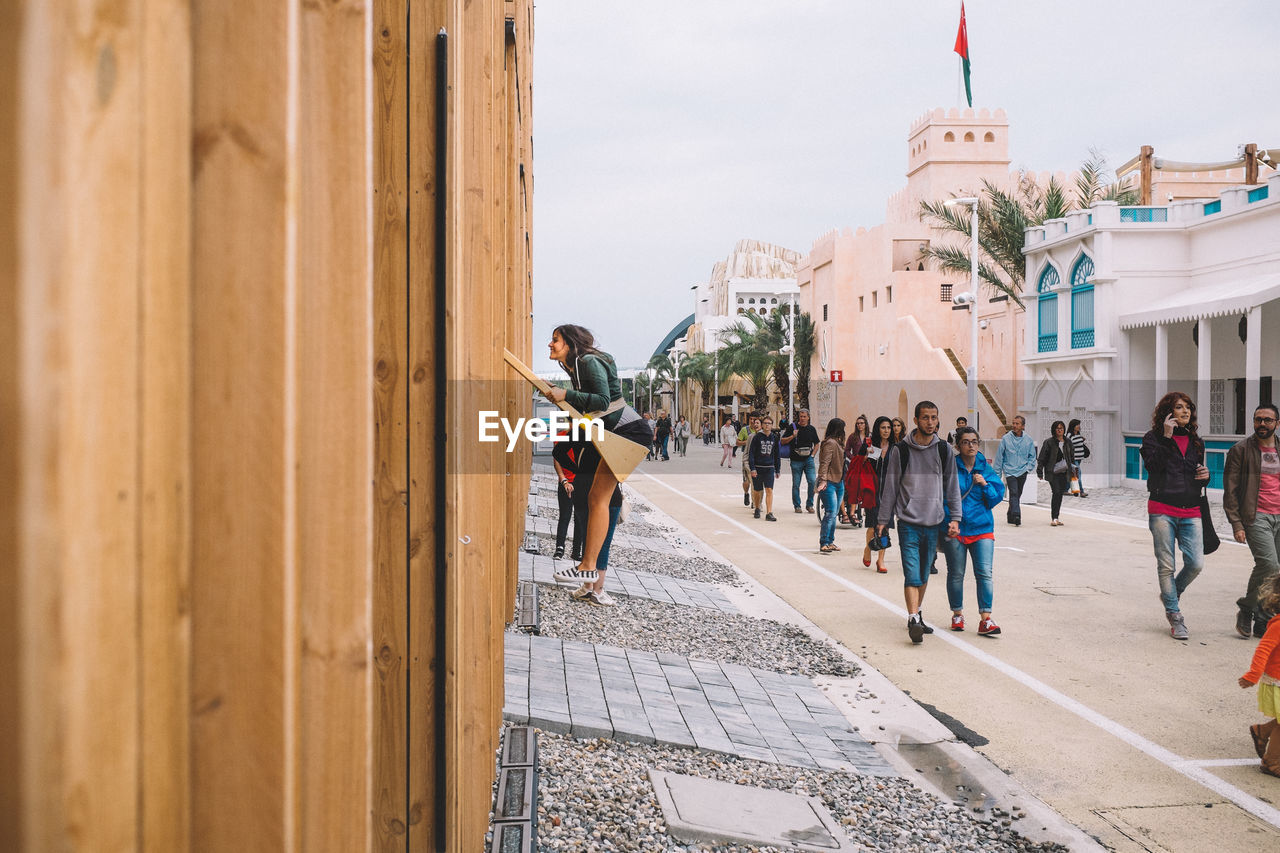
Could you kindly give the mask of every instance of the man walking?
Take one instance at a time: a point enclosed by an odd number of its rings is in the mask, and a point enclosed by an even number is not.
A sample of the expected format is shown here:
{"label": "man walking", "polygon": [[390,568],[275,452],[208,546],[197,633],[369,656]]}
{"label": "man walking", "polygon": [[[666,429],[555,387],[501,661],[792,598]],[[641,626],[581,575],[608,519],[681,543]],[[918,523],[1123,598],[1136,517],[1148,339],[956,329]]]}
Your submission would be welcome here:
{"label": "man walking", "polygon": [[758,416],[752,415],[748,420],[748,424],[741,429],[737,436],[737,447],[743,447],[743,458],[741,462],[742,478],[744,497],[744,506],[751,506],[751,499],[752,479],[750,475],[749,456],[749,447],[752,439],[760,427],[760,420]]}
{"label": "man walking", "polygon": [[780,447],[778,435],[772,431],[773,422],[771,417],[765,416],[760,423],[760,431],[753,436],[747,454],[753,486],[753,496],[754,518],[760,518],[762,496],[764,500],[767,521],[776,522],[776,518],[772,512],[773,490],[776,473],[780,465]]}
{"label": "man walking", "polygon": [[672,429],[671,421],[665,410],[660,410],[658,418],[656,422],[655,431],[656,443],[660,449],[662,461],[669,461],[668,444]]}
{"label": "man walking", "polygon": [[1259,604],[1259,590],[1264,581],[1280,572],[1280,455],[1277,449],[1275,434],[1280,412],[1273,404],[1258,405],[1254,413],[1253,434],[1230,448],[1225,459],[1223,505],[1236,541],[1247,544],[1255,562],[1244,597],[1237,600],[1236,631],[1242,637],[1262,637],[1272,614],[1263,612]]}
{"label": "man walking", "polygon": [[1019,414],[1012,419],[1012,429],[1002,437],[999,443],[993,466],[1005,481],[1008,499],[1007,522],[1014,526],[1021,526],[1020,500],[1028,473],[1036,467],[1037,449],[1035,439],[1025,434],[1025,419]]}
{"label": "man walking", "polygon": [[[643,421],[648,435],[655,436],[652,417],[650,411],[645,411],[642,416]],[[655,458],[655,443],[652,439],[649,446],[649,451],[646,455],[645,459],[650,460]]]}
{"label": "man walking", "polygon": [[[814,501],[816,469],[815,449],[819,443],[819,438],[816,428],[810,424],[810,412],[806,409],[800,409],[797,414],[797,425],[789,426],[782,432],[781,443],[790,447],[789,459],[791,472],[791,485],[794,513],[814,512]],[[803,511],[800,500],[800,486],[801,478],[807,479],[807,493]]]}
{"label": "man walking", "polygon": [[967,417],[963,416],[957,416],[955,423],[955,429],[948,434],[946,439],[947,443],[955,447],[958,433],[960,429],[967,426]]}
{"label": "man walking", "polygon": [[896,516],[904,578],[904,596],[908,617],[907,629],[912,643],[921,644],[924,634],[934,632],[922,619],[922,602],[926,591],[929,569],[935,559],[939,537],[944,529],[944,505],[951,521],[945,524],[946,536],[957,537],[963,516],[955,453],[937,434],[939,419],[937,405],[929,401],[920,401],[914,409],[915,430],[892,448],[882,468],[882,489],[878,511],[876,535],[881,537]]}

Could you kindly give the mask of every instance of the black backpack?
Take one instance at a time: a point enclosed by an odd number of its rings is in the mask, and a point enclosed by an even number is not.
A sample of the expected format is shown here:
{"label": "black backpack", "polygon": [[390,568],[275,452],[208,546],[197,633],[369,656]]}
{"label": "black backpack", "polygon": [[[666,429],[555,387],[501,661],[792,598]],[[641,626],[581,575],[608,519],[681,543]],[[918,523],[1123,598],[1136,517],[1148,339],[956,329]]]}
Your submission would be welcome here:
{"label": "black backpack", "polygon": [[[907,444],[907,440],[903,439],[895,446],[899,452],[900,463],[901,467],[900,476],[905,476],[907,469],[911,451]],[[939,440],[936,445],[943,470],[945,473],[945,467],[950,454],[950,448],[947,442]]]}

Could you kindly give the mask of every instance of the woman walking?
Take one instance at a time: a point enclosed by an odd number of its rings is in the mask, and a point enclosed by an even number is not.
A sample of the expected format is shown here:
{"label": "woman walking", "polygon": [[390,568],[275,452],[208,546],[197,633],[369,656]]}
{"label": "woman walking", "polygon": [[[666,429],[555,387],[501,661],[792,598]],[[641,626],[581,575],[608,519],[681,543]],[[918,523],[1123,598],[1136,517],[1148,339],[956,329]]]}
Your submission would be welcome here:
{"label": "woman walking", "polygon": [[[860,454],[869,437],[868,419],[865,414],[859,414],[855,420],[852,433],[848,436],[844,450],[844,459],[846,478],[853,469],[852,460]],[[857,527],[861,525],[861,509],[857,504],[857,489],[850,483],[846,481],[844,485],[844,501],[842,508],[841,521]]]}
{"label": "woman walking", "polygon": [[891,422],[892,426],[891,443],[896,444],[906,439],[907,432],[906,423],[900,418],[894,417]]}
{"label": "woman walking", "polygon": [[[545,395],[554,402],[566,401],[580,412],[602,412],[601,419],[606,430],[646,448],[652,440],[641,416],[624,402],[614,358],[595,347],[593,334],[581,326],[567,324],[556,327],[548,346],[550,358],[559,362],[570,377],[572,389],[550,388]],[[586,443],[579,461],[579,476],[585,478],[590,472],[592,480],[587,500],[587,524],[582,561],[579,565],[555,572],[554,577],[558,582],[582,584],[573,594],[574,598],[598,606],[611,606],[616,603],[604,589],[604,574],[607,567],[607,542],[616,526],[620,504],[619,480],[593,444]]]}
{"label": "woman walking", "polygon": [[1066,428],[1063,420],[1053,421],[1050,435],[1042,444],[1037,460],[1037,475],[1039,479],[1048,481],[1051,491],[1051,526],[1064,526],[1059,516],[1063,496],[1068,488],[1071,467],[1074,461],[1072,444],[1066,438]]}
{"label": "woman walking", "polygon": [[738,432],[733,423],[731,416],[726,415],[720,429],[719,436],[723,451],[720,465],[727,467],[732,467],[732,461],[736,454],[737,437]]}
{"label": "woman walking", "polygon": [[1082,423],[1079,419],[1072,419],[1067,426],[1067,435],[1072,445],[1074,461],[1071,470],[1075,478],[1078,489],[1079,497],[1084,498],[1088,496],[1084,488],[1081,467],[1082,461],[1090,456],[1091,452],[1081,431]]}
{"label": "woman walking", "polygon": [[837,515],[843,499],[843,470],[845,435],[845,422],[839,418],[833,418],[828,423],[819,451],[817,491],[823,514],[820,520],[820,553],[829,553],[840,550],[834,543]]}
{"label": "woman walking", "polygon": [[[889,452],[893,445],[892,440],[893,427],[890,418],[881,415],[875,421],[871,430],[871,437],[865,448],[864,454],[875,478],[875,505],[879,504],[880,487],[883,481],[883,467]],[[871,550],[870,545],[875,536],[875,524],[867,526],[866,543],[863,555],[863,565],[869,567],[871,563]],[[877,573],[887,573],[885,561],[886,548],[877,549],[876,568]],[[892,529],[894,524],[891,518],[887,528]]]}
{"label": "woman walking", "polygon": [[[994,519],[992,509],[1003,500],[1005,489],[996,471],[978,450],[979,442],[978,433],[973,427],[963,426],[956,429],[955,441],[958,454],[957,465],[958,482],[962,497],[962,517],[957,537],[943,537],[943,549],[947,567],[947,594],[952,611],[951,626],[952,631],[963,631],[965,627],[963,611],[964,582],[967,560],[972,562],[977,591],[980,620],[977,631],[980,636],[996,636],[1002,631],[992,618],[993,595]],[[945,521],[950,521],[949,508],[945,508]]]}
{"label": "woman walking", "polygon": [[674,428],[674,434],[676,441],[676,449],[682,457],[687,455],[687,448],[689,439],[691,436],[691,427],[685,416],[681,415],[678,420]]}
{"label": "woman walking", "polygon": [[559,511],[554,555],[553,559],[561,559],[565,552],[565,543],[570,522],[574,522],[574,533],[572,559],[580,560],[585,528],[585,519],[581,513],[574,514],[574,482],[577,471],[576,460],[581,453],[581,445],[567,440],[558,440],[553,443],[552,458],[558,481],[557,495]]}
{"label": "woman walking", "polygon": [[[1202,491],[1210,475],[1204,463],[1204,443],[1198,433],[1195,405],[1187,394],[1174,391],[1161,398],[1153,413],[1151,430],[1143,436],[1141,455],[1147,472],[1149,526],[1153,539],[1160,593],[1173,639],[1187,640],[1188,632],[1180,607],[1180,596],[1202,570],[1204,557],[1202,520],[1199,505]],[[1175,575],[1177,549],[1183,554],[1182,570]]]}
{"label": "woman walking", "polygon": [[[1262,762],[1260,772],[1280,778],[1280,690],[1280,615],[1271,618],[1264,635],[1255,650],[1249,671],[1237,680],[1239,685],[1243,689],[1256,684],[1258,709],[1269,718],[1266,722],[1249,727],[1255,750]],[[1274,577],[1267,581],[1259,596],[1259,603],[1269,612],[1280,612],[1280,578]]]}

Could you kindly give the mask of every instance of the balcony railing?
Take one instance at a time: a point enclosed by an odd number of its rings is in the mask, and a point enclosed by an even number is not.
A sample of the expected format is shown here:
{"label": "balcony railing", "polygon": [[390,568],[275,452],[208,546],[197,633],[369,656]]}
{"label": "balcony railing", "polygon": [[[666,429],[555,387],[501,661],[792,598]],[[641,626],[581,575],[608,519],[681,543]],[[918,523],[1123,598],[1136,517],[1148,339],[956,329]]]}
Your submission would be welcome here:
{"label": "balcony railing", "polygon": [[1251,190],[1247,195],[1247,203],[1253,203],[1259,201],[1266,200],[1269,195],[1269,186],[1264,185]]}
{"label": "balcony railing", "polygon": [[1120,221],[1128,223],[1160,223],[1168,221],[1168,207],[1121,207],[1120,212]]}
{"label": "balcony railing", "polygon": [[1219,213],[1222,207],[1220,199],[1203,204],[1203,215],[1208,216]]}
{"label": "balcony railing", "polygon": [[1095,340],[1093,328],[1087,329],[1072,330],[1072,349],[1086,348],[1094,346]]}
{"label": "balcony railing", "polygon": [[1039,346],[1038,351],[1042,353],[1047,352],[1053,352],[1057,350],[1057,333],[1052,334],[1043,334],[1039,335]]}

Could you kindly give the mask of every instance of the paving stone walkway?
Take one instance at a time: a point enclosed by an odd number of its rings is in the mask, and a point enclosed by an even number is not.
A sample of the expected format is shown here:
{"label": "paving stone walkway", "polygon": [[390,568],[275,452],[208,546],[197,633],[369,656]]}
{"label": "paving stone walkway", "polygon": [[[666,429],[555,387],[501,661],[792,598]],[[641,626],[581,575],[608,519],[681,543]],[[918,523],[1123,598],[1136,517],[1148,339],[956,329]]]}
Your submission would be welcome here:
{"label": "paving stone walkway", "polygon": [[[740,613],[739,608],[730,601],[717,585],[614,567],[605,574],[605,588],[609,593],[647,599],[662,603],[695,607],[733,614]],[[531,580],[539,584],[556,585],[553,574],[557,568],[570,565],[570,561],[556,561],[549,557],[522,552],[518,561],[518,580]]]}
{"label": "paving stone walkway", "polygon": [[505,636],[506,671],[504,716],[513,722],[580,737],[606,737],[648,743],[675,744],[793,766],[843,770],[886,776],[897,775],[871,744],[865,741],[810,678],[671,655],[508,632]]}
{"label": "paving stone walkway", "polygon": [[[1089,488],[1086,469],[1086,490],[1088,497],[1082,498],[1066,495],[1063,500],[1063,510],[1068,512],[1079,511],[1120,518],[1145,524],[1148,518],[1147,509],[1147,493],[1126,487]],[[1215,528],[1221,538],[1229,540],[1232,536],[1232,529],[1225,516],[1220,497],[1210,497],[1210,506]],[[1042,484],[1043,506],[1048,506],[1048,488]]]}
{"label": "paving stone walkway", "polygon": [[[671,542],[661,537],[635,535],[617,528],[615,532],[611,547],[622,547],[648,551],[655,553],[677,556],[698,556],[698,552]],[[530,533],[555,536],[557,524],[555,519],[527,514],[525,521],[526,534]]]}

